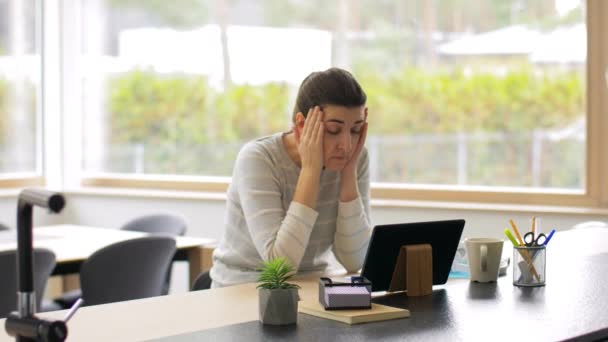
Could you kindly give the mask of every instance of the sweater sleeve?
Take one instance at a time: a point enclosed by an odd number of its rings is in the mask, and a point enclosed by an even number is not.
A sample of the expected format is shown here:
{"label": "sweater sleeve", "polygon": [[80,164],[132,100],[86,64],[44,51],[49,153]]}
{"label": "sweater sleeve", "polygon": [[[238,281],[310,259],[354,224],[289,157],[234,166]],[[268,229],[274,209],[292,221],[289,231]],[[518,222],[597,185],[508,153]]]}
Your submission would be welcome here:
{"label": "sweater sleeve", "polygon": [[349,202],[340,202],[338,208],[338,212],[336,232],[334,238],[333,251],[337,259],[345,268],[350,273],[355,272],[361,269],[371,234],[371,225],[369,201],[369,186],[370,182],[369,169],[369,157],[365,148],[359,162],[357,173],[359,197]]}
{"label": "sweater sleeve", "polygon": [[305,252],[318,212],[304,205],[292,201],[289,207],[285,210],[282,203],[281,186],[278,175],[279,171],[266,151],[254,143],[248,145],[240,152],[235,165],[235,178],[238,188],[238,193],[248,231],[258,253],[265,262],[280,256],[287,258],[297,270]]}

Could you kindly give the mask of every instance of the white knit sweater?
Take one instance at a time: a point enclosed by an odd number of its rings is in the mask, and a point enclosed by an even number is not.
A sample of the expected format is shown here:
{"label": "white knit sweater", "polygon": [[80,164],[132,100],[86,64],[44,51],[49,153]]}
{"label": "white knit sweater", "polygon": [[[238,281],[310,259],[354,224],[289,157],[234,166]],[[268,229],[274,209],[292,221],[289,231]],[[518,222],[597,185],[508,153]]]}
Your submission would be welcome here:
{"label": "white knit sweater", "polygon": [[224,235],[213,254],[213,266],[210,274],[213,281],[212,288],[256,281],[261,263],[283,255],[294,265],[298,272],[317,271],[325,269],[330,248],[339,262],[350,272],[358,271],[362,266],[369,241],[371,226],[369,207],[369,162],[367,150],[362,151],[357,170],[359,197],[351,202],[339,202],[340,172],[322,171],[317,205],[314,209],[292,201],[300,169],[289,157],[282,141],[283,132],[247,143],[239,152],[234,168],[232,182],[228,190]]}

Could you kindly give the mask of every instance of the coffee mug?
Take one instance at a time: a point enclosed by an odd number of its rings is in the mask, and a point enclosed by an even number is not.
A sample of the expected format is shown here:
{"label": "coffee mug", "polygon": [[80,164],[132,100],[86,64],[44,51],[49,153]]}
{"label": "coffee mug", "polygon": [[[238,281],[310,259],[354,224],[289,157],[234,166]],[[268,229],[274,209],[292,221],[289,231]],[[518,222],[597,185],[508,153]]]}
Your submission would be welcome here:
{"label": "coffee mug", "polygon": [[502,254],[503,240],[492,238],[467,238],[465,242],[469,264],[470,274],[470,280],[478,282],[495,282],[498,277],[500,262]]}

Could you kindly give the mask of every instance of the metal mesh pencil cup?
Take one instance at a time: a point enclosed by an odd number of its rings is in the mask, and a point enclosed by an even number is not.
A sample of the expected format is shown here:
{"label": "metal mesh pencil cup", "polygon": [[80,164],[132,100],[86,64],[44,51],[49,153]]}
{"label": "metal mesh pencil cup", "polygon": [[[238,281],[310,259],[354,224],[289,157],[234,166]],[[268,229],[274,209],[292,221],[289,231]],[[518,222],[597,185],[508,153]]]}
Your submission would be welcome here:
{"label": "metal mesh pencil cup", "polygon": [[544,286],[546,277],[546,246],[518,246],[513,248],[513,285],[518,286],[529,287]]}

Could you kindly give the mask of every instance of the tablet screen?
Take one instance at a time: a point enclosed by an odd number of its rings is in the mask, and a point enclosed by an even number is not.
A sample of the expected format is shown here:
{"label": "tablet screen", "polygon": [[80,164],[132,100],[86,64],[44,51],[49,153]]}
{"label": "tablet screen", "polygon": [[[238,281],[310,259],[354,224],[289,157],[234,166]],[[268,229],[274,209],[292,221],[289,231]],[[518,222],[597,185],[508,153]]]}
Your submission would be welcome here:
{"label": "tablet screen", "polygon": [[397,259],[402,246],[418,244],[430,244],[432,248],[433,270],[433,285],[443,284],[447,281],[449,273],[462,232],[465,224],[465,220],[450,220],[446,221],[438,221],[381,225],[374,227],[362,270],[361,275],[371,281],[373,291],[388,291]]}

